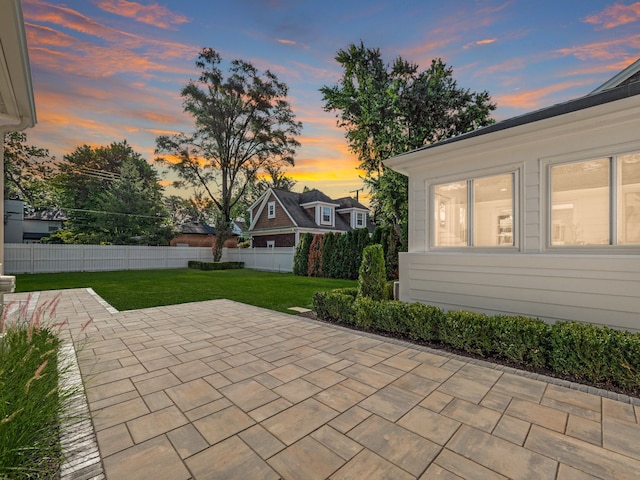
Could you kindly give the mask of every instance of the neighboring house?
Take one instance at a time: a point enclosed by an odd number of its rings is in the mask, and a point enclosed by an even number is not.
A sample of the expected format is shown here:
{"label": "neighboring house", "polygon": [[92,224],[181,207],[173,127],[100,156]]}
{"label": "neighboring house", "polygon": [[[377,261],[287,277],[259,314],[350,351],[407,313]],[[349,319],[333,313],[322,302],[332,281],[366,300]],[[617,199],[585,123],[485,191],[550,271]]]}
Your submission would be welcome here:
{"label": "neighboring house", "polygon": [[35,212],[28,214],[24,214],[24,202],[20,200],[10,200],[4,199],[4,226],[5,232],[4,243],[41,243],[42,238],[48,237],[52,233],[62,228],[67,219],[64,213],[59,210],[51,210]]}
{"label": "neighboring house", "polygon": [[371,232],[373,228],[367,208],[352,198],[346,197],[335,200],[315,189],[302,193],[298,193],[270,188],[250,207],[251,223],[249,230],[253,247],[293,247],[297,245],[301,234],[307,233],[318,234],[333,232],[344,232],[360,228],[368,228]]}
{"label": "neighboring house", "polygon": [[[34,126],[36,121],[35,105],[22,8],[20,0],[0,0],[0,139],[4,138],[5,133],[11,131],[21,131]],[[4,162],[3,142],[0,141],[0,167]],[[0,248],[0,274],[4,261],[4,249]],[[4,224],[0,228],[0,247],[4,242]],[[3,195],[0,195],[0,211],[4,211]]]}
{"label": "neighboring house", "polygon": [[533,316],[549,321],[574,320],[640,331],[640,59],[595,91],[583,97],[520,116],[389,159],[384,163],[409,177],[409,252],[400,255],[400,299],[454,309]]}
{"label": "neighboring house", "polygon": [[[214,243],[216,231],[214,227],[201,222],[188,222],[180,226],[179,232],[170,242],[170,246],[208,247],[212,247]],[[238,229],[233,226],[233,236],[225,241],[225,247],[230,248],[237,248]]]}

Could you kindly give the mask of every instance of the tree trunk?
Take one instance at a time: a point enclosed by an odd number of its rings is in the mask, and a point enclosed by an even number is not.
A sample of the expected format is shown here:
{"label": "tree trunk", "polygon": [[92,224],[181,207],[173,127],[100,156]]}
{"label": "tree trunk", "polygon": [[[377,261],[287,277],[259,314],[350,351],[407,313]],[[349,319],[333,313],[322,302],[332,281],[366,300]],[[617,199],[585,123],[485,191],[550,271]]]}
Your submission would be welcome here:
{"label": "tree trunk", "polygon": [[229,222],[220,222],[219,225],[216,225],[216,233],[214,243],[212,249],[213,256],[214,262],[219,262],[222,257],[222,251],[224,244],[232,235],[232,234]]}

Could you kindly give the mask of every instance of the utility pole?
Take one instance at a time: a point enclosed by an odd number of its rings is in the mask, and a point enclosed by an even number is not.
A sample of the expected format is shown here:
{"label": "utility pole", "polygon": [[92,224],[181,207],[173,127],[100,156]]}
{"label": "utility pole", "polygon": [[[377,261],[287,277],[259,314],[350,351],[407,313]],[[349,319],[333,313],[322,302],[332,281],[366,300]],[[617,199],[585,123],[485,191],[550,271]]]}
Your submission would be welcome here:
{"label": "utility pole", "polygon": [[355,191],[356,195],[356,200],[358,203],[359,199],[359,191],[361,191],[364,189],[362,188],[358,189],[357,189],[353,191],[348,192],[350,193],[354,193]]}

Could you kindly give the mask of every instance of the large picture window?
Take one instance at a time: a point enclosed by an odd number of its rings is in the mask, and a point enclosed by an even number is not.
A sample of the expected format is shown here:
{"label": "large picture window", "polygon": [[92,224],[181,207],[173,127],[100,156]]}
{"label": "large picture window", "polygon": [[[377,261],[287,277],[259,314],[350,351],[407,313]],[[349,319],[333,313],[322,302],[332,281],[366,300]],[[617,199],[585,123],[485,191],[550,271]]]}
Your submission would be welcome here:
{"label": "large picture window", "polygon": [[604,245],[640,244],[640,154],[630,154],[597,159],[550,166],[551,210],[550,243],[553,246]]}
{"label": "large picture window", "polygon": [[464,246],[497,247],[515,245],[514,229],[515,203],[514,173],[509,173],[438,185],[434,186],[433,205],[433,241],[435,247]]}

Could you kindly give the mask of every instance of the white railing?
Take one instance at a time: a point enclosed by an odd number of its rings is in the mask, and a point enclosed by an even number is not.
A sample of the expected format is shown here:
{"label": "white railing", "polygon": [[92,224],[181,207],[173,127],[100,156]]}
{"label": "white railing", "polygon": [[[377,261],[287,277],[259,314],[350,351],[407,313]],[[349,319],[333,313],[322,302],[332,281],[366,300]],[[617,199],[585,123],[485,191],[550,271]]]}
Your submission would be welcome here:
{"label": "white railing", "polygon": [[244,267],[257,270],[261,270],[277,272],[293,272],[293,262],[295,251],[295,247],[279,247],[277,248],[247,248],[223,249],[222,261],[237,261],[244,262]]}
{"label": "white railing", "polygon": [[[4,273],[10,274],[132,270],[186,268],[190,260],[209,262],[213,261],[211,247],[161,247],[139,246],[86,245],[18,244],[4,244]],[[224,248],[222,261],[240,261],[245,263],[245,268],[279,272],[291,272],[293,268],[293,259],[296,248],[281,248],[231,249]]]}
{"label": "white railing", "polygon": [[8,274],[73,272],[158,269],[165,269],[186,268],[189,260],[212,261],[211,249],[204,247],[160,247],[138,246],[89,245],[15,244],[4,244],[4,272]]}

